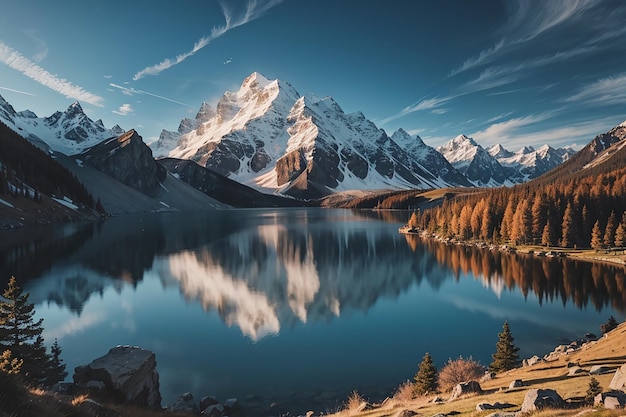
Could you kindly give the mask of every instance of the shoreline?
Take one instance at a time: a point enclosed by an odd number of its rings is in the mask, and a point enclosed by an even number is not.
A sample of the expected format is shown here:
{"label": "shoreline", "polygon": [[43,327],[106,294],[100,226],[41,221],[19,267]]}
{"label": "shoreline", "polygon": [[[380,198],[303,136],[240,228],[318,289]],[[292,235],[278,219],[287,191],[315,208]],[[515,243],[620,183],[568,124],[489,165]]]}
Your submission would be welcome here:
{"label": "shoreline", "polygon": [[[610,253],[602,255],[602,251],[596,251],[591,248],[580,249],[576,248],[548,247],[537,245],[513,245],[503,244],[499,245],[482,241],[467,241],[456,239],[444,238],[435,234],[420,230],[408,229],[405,225],[399,229],[399,234],[419,236],[421,238],[434,240],[444,244],[449,244],[478,247],[483,249],[494,250],[511,253],[516,253],[538,257],[562,257],[587,262],[608,264],[616,266],[621,266],[626,268],[626,251],[619,255],[615,252],[612,256]],[[546,255],[551,252],[559,255]],[[541,256],[537,253],[543,253]]]}

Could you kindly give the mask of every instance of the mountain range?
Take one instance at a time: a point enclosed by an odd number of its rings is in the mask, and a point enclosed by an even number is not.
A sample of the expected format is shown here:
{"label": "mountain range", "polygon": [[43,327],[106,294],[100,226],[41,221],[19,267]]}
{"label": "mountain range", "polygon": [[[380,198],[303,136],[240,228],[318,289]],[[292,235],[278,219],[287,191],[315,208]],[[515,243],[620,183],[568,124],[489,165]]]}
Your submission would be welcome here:
{"label": "mountain range", "polygon": [[200,165],[261,191],[310,198],[353,189],[395,189],[414,188],[421,189],[457,186],[495,186],[519,183],[542,174],[565,160],[575,152],[571,149],[555,150],[547,146],[539,151],[532,150],[526,158],[502,158],[492,155],[471,139],[461,135],[438,149],[426,145],[420,137],[399,129],[390,136],[359,112],[346,114],[331,97],[319,98],[313,95],[301,96],[290,83],[279,80],[270,81],[260,74],[254,73],[246,78],[237,92],[226,92],[214,108],[203,102],[195,119],[183,118],[177,131],[162,131],[159,139],[151,145],[157,157],[165,156],[195,161]]}
{"label": "mountain range", "polygon": [[17,111],[0,96],[0,121],[51,156],[75,175],[110,214],[141,211],[180,210],[205,207],[286,206],[313,204],[317,199],[354,191],[425,189],[452,187],[491,187],[521,183],[544,174],[571,158],[575,152],[570,148],[554,149],[547,144],[537,149],[527,146],[513,153],[499,144],[485,149],[472,138],[460,135],[436,149],[425,144],[420,137],[399,129],[389,135],[361,112],[345,113],[333,98],[299,94],[290,83],[279,80],[270,80],[258,73],[251,73],[236,92],[225,92],[215,107],[203,102],[195,118],[183,118],[176,131],[163,130],[158,140],[148,145],[134,128],[127,132],[118,126],[108,129],[101,120],[93,121],[86,115],[78,102],[47,117],[39,117],[31,110]]}

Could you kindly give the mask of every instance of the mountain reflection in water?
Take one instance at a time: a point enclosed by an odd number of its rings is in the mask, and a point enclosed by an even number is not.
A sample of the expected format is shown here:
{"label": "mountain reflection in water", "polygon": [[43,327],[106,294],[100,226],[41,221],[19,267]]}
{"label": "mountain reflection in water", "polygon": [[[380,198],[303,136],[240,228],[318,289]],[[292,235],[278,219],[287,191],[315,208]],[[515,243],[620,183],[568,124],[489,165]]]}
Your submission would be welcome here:
{"label": "mountain reflection in water", "polygon": [[469,247],[447,245],[397,233],[408,213],[312,209],[218,211],[209,213],[167,213],[117,217],[95,224],[77,224],[26,229],[0,235],[0,280],[3,287],[13,274],[30,294],[44,322],[46,343],[58,338],[69,370],[102,355],[115,344],[136,344],[156,352],[164,403],[171,403],[181,392],[190,391],[196,396],[213,395],[261,398],[255,408],[274,402],[290,405],[290,412],[303,414],[311,407],[324,411],[335,409],[353,388],[374,400],[382,399],[413,374],[424,352],[429,351],[440,366],[450,357],[471,355],[487,364],[503,321],[509,320],[522,355],[543,354],[556,345],[556,336],[577,337],[596,328],[612,314],[621,319],[626,309],[623,267],[508,254]]}

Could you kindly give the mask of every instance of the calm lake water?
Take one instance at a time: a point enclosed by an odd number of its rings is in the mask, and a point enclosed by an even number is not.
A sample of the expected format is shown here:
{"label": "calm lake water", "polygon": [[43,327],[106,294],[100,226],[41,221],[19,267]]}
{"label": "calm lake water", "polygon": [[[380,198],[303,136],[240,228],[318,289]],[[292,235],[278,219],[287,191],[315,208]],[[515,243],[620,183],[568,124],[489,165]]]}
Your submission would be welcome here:
{"label": "calm lake water", "polygon": [[626,278],[622,267],[490,252],[486,250],[447,245],[400,235],[397,230],[408,216],[402,212],[397,220],[377,218],[385,213],[314,209],[218,211],[213,213],[151,214],[113,218],[101,223],[25,229],[0,235],[0,282],[4,289],[10,275],[15,275],[44,319],[46,343],[58,338],[71,379],[74,368],[104,354],[115,345],[136,345],[155,351],[164,404],[170,404],[187,390],[197,399],[214,394],[221,400],[235,396],[258,416],[273,403],[293,413],[335,411],[354,388],[374,401],[388,396],[402,382],[413,377],[425,352],[430,352],[439,367],[450,358],[470,355],[488,365],[504,320],[508,320],[521,356],[543,355],[565,339],[576,339],[588,332],[599,333],[599,326],[611,315],[623,320],[626,310]]}

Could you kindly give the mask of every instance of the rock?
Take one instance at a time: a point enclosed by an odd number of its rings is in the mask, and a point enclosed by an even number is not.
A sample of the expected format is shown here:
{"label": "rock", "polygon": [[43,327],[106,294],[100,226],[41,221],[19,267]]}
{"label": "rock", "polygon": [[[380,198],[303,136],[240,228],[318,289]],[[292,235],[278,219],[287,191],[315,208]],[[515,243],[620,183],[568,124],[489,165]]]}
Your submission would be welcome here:
{"label": "rock", "polygon": [[91,380],[82,385],[82,387],[86,388],[91,391],[91,390],[100,391],[106,391],[107,388],[104,382],[96,380]]}
{"label": "rock", "polygon": [[523,367],[532,366],[538,363],[543,362],[543,359],[540,357],[536,355],[530,358],[526,359],[523,360],[522,365],[525,366]]}
{"label": "rock", "polygon": [[173,405],[169,410],[175,412],[183,412],[196,413],[200,412],[200,410],[195,402],[192,394],[188,392],[183,394],[177,399]]}
{"label": "rock", "polygon": [[588,374],[588,371],[578,366],[574,366],[569,369],[567,376],[577,376],[583,374]]}
{"label": "rock", "polygon": [[469,394],[482,393],[482,389],[480,385],[477,381],[469,381],[463,383],[457,384],[452,391],[451,395],[448,401],[452,401],[458,398],[463,395]]}
{"label": "rock", "polygon": [[502,403],[496,402],[493,404],[485,403],[481,403],[477,404],[476,409],[476,411],[497,410],[515,407],[515,405],[514,404],[506,403]]}
{"label": "rock", "polygon": [[521,413],[528,412],[548,408],[559,408],[563,406],[564,402],[561,396],[553,389],[532,389],[527,391],[521,408]]}
{"label": "rock", "polygon": [[521,387],[524,385],[522,380],[520,379],[516,379],[510,383],[508,388],[511,389],[512,389],[516,388]]}
{"label": "rock", "polygon": [[623,408],[626,404],[626,393],[618,391],[611,391],[609,392],[604,392],[599,394],[594,397],[594,405],[598,406],[602,405],[605,408],[610,409]]}
{"label": "rock", "polygon": [[416,415],[418,415],[419,414],[411,410],[405,409],[404,409],[395,414],[395,417],[412,417]]}
{"label": "rock", "polygon": [[220,404],[214,404],[216,405],[211,405],[204,410],[203,410],[201,414],[210,417],[221,417],[225,411],[223,406]]}
{"label": "rock", "polygon": [[514,412],[495,412],[484,417],[518,417],[518,414],[520,413]]}
{"label": "rock", "polygon": [[589,373],[591,375],[597,375],[604,374],[610,372],[611,372],[611,368],[601,365],[595,365],[590,368]]}
{"label": "rock", "polygon": [[611,390],[626,391],[626,363],[621,366],[621,367],[617,369],[613,378],[610,383],[609,387]]}
{"label": "rock", "polygon": [[569,368],[579,367],[578,363],[571,362],[567,362],[566,367]]}
{"label": "rock", "polygon": [[206,396],[201,399],[199,406],[200,410],[204,410],[210,406],[213,405],[219,404],[219,402],[215,396]]}
{"label": "rock", "polygon": [[617,397],[606,397],[604,403],[604,407],[607,409],[618,409],[623,408],[623,404],[621,403]]}
{"label": "rock", "polygon": [[428,402],[435,403],[440,403],[444,402],[444,399],[438,396],[435,397]]}
{"label": "rock", "polygon": [[225,409],[229,411],[231,410],[235,410],[240,408],[237,398],[230,398],[225,401],[224,404],[223,403]]}
{"label": "rock", "polygon": [[483,382],[491,380],[497,377],[495,372],[492,372],[486,371],[484,375],[480,378],[480,382]]}
{"label": "rock", "polygon": [[73,376],[73,380],[79,387],[83,387],[90,381],[101,381],[105,386],[108,394],[115,399],[142,407],[155,408],[161,408],[161,396],[159,390],[159,376],[156,370],[156,362],[154,353],[137,347],[127,346],[118,346],[113,348],[105,355],[96,359],[87,365],[77,367]]}

